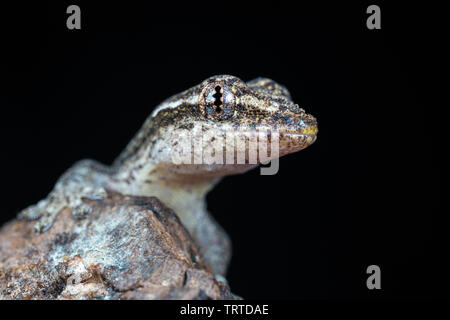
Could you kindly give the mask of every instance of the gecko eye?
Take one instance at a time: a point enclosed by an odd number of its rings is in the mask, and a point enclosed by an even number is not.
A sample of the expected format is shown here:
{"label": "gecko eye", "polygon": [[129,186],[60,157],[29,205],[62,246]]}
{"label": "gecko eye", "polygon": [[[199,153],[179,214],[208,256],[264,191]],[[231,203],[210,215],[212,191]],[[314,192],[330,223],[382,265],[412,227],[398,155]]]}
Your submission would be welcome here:
{"label": "gecko eye", "polygon": [[233,116],[234,112],[235,100],[234,95],[228,86],[221,83],[213,83],[206,86],[203,90],[199,100],[199,104],[200,110],[205,117],[211,120],[216,121],[221,121],[229,119]]}

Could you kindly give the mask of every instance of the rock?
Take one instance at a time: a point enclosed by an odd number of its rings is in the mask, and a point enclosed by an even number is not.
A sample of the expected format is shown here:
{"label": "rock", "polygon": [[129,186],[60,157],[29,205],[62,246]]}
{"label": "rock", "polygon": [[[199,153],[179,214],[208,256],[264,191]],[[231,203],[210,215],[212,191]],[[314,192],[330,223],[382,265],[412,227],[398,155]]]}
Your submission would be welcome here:
{"label": "rock", "polygon": [[167,208],[155,198],[125,196],[110,192],[107,198],[101,201],[83,200],[94,208],[91,215],[82,220],[75,220],[67,207],[59,215],[53,226],[45,233],[37,235],[33,230],[33,222],[15,219],[0,228],[0,299],[234,299],[235,297],[224,283],[216,280],[205,260],[201,257],[199,250],[173,211]]}

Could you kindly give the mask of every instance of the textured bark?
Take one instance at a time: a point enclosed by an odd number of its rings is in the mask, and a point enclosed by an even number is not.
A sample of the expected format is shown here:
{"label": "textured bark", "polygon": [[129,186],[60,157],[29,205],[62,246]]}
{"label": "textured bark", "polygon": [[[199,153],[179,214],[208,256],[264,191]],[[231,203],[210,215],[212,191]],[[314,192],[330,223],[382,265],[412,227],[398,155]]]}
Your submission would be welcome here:
{"label": "textured bark", "polygon": [[173,211],[167,208],[154,197],[129,197],[114,193],[109,195],[107,199],[100,201],[84,200],[93,207],[93,213],[83,220],[76,220],[72,217],[70,209],[64,209],[59,215],[53,226],[45,233],[37,235],[33,230],[33,222],[18,220],[14,220],[6,224],[0,231],[0,299],[233,299],[234,297],[227,286],[216,280],[205,260],[201,257],[199,250]]}

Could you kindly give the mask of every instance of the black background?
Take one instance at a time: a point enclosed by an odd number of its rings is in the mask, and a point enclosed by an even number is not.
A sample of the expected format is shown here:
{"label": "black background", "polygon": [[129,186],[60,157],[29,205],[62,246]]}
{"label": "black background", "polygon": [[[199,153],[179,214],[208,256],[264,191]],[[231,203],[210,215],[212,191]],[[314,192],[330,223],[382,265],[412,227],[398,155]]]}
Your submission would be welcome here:
{"label": "black background", "polygon": [[[432,149],[432,132],[427,128],[426,107],[419,103],[417,95],[421,56],[420,31],[410,25],[419,9],[410,6],[379,3],[382,13],[382,30],[368,30],[366,24],[368,3],[354,4],[319,3],[315,5],[290,6],[261,3],[248,4],[225,2],[160,6],[123,3],[94,5],[73,1],[81,7],[82,30],[67,30],[66,23],[68,3],[21,5],[1,10],[2,40],[1,76],[4,81],[0,90],[2,153],[2,185],[8,190],[2,193],[1,223],[11,219],[20,210],[46,196],[59,176],[77,160],[89,157],[109,164],[117,156],[159,102],[216,74],[232,74],[246,81],[258,76],[268,77],[287,85],[295,101],[319,119],[318,141],[307,150],[281,158],[279,174],[262,177],[257,169],[240,176],[227,177],[208,196],[208,208],[233,238],[234,252],[228,278],[233,292],[245,298],[415,298],[436,296],[439,271],[432,252],[434,214],[438,204],[436,169]],[[373,264],[380,265],[382,274],[382,290],[369,291],[366,286],[366,267]]]}

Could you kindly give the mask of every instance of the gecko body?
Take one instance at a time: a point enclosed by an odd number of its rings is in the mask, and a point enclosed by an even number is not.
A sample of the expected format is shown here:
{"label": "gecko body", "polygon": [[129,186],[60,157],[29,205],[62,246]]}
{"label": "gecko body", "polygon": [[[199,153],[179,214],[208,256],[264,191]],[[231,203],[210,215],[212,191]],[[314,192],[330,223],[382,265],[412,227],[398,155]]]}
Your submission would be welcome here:
{"label": "gecko body", "polygon": [[[260,153],[256,154],[256,163],[249,161],[251,151],[248,143],[236,143],[238,136],[248,137],[256,133],[266,138],[268,150],[273,142],[273,131],[278,132],[278,155],[269,154],[266,160],[301,150],[312,144],[316,139],[318,129],[316,119],[294,103],[287,88],[267,78],[258,78],[246,83],[234,76],[220,75],[208,78],[198,85],[169,98],[156,107],[135,136],[111,166],[103,165],[93,160],[81,160],[61,176],[47,198],[25,209],[20,214],[21,218],[36,219],[35,230],[39,233],[49,229],[59,212],[66,207],[70,207],[74,216],[79,219],[86,217],[92,210],[81,198],[102,199],[108,190],[136,196],[154,196],[176,212],[180,219],[200,248],[206,260],[217,275],[224,275],[231,256],[231,243],[226,233],[207,211],[205,198],[207,193],[225,176],[244,172],[256,166],[263,160]],[[184,149],[190,155],[185,162],[174,162],[174,151]],[[231,143],[233,159],[240,152],[245,155],[245,162],[227,162]],[[187,145],[186,134],[190,137],[191,144]],[[205,155],[205,150],[209,152],[209,159]],[[190,135],[197,130],[197,135]],[[216,161],[211,161],[211,154]]]}

